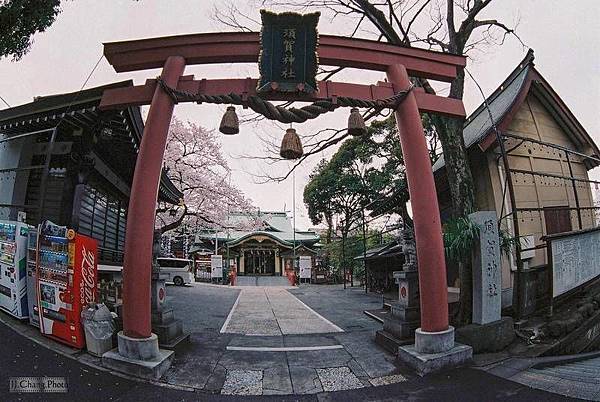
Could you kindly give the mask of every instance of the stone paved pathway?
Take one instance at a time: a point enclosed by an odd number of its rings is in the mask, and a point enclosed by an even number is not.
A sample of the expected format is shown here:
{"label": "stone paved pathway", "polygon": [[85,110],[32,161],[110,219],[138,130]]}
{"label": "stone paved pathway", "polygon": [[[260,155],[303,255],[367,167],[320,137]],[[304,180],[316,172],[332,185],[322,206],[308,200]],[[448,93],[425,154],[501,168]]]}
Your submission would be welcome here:
{"label": "stone paved pathway", "polygon": [[[276,390],[278,380],[286,377],[273,375],[279,368],[261,370],[263,374],[246,372],[231,376],[227,385],[217,380],[219,376],[224,377],[224,369],[218,365],[211,374],[202,370],[204,362],[200,361],[180,369],[187,370],[188,378],[208,379],[206,386],[183,390],[136,381],[117,376],[100,369],[99,361],[92,362],[95,367],[82,364],[82,357],[91,355],[78,354],[77,360],[55,352],[57,344],[44,338],[37,332],[26,333],[30,326],[0,313],[0,353],[7,364],[0,364],[0,380],[4,385],[0,387],[0,401],[24,401],[79,400],[88,402],[123,401],[211,401],[228,402],[241,400],[237,392],[243,389],[247,393],[267,395],[293,392],[291,388]],[[391,385],[380,387],[367,386],[342,391],[312,395],[277,396],[263,399],[271,401],[350,402],[410,400],[415,401],[442,400],[446,402],[487,401],[502,401],[521,402],[540,401],[549,402],[570,400],[565,397],[530,388],[478,370],[460,369],[408,381],[394,381]],[[67,380],[69,394],[46,394],[32,393],[16,394],[8,392],[9,378],[14,376],[63,377]],[[298,370],[290,366],[295,391],[320,389],[323,373],[313,375],[308,367]],[[216,349],[219,343],[205,338],[196,338],[194,342],[201,341],[199,347],[205,349]],[[261,396],[249,396],[243,400],[257,400]],[[305,372],[305,377],[295,376],[299,370]],[[398,379],[382,378],[385,384]],[[11,327],[17,328],[18,332],[12,331]],[[4,321],[10,321],[10,328]],[[239,382],[243,386],[233,386]],[[220,335],[226,338],[233,335]],[[339,374],[340,370],[331,370]],[[245,374],[244,379],[239,374]]]}
{"label": "stone paved pathway", "polygon": [[[365,316],[361,310],[381,301],[360,291],[339,292],[337,288],[303,286],[296,296],[289,287],[221,287],[196,284],[185,288],[168,287],[169,301],[177,307],[176,315],[183,320],[186,330],[191,331],[191,345],[182,353],[178,353],[172,366],[161,380],[170,384],[181,385],[209,392],[231,395],[255,395],[314,394],[329,390],[353,390],[403,382],[410,376],[395,365],[394,356],[388,354],[373,342],[373,331],[381,325]],[[325,307],[331,304],[337,308],[331,309]]]}
{"label": "stone paved pathway", "polygon": [[[374,321],[363,321],[361,311],[381,301],[359,291],[342,291],[336,287],[304,286],[293,291],[303,301],[346,332],[261,336],[220,332],[240,293],[240,288],[196,284],[191,286],[169,288],[169,301],[191,335],[189,346],[177,352],[174,363],[159,382],[186,388],[182,390],[132,381],[96,369],[103,367],[99,358],[67,348],[42,336],[36,329],[14,319],[7,319],[17,332],[9,330],[0,313],[0,338],[7,340],[0,345],[0,352],[10,364],[0,366],[0,378],[6,380],[11,376],[65,376],[69,383],[69,393],[76,399],[103,400],[238,400],[241,396],[280,395],[273,400],[329,400],[346,402],[372,400],[453,400],[464,402],[467,395],[473,400],[543,400],[547,402],[568,399],[563,396],[532,389],[479,370],[463,369],[420,378],[395,363],[395,358],[373,343],[373,330],[381,325]],[[577,365],[588,373],[589,399],[597,399],[593,394],[595,365],[600,364],[597,360]],[[567,384],[568,366],[561,371],[561,378],[555,377],[552,381]],[[0,400],[7,400],[6,386],[0,392]],[[269,303],[276,305],[283,301],[275,296]],[[550,373],[536,373],[538,379]],[[564,390],[563,395],[575,395]],[[284,293],[277,295],[288,298]],[[573,390],[585,389],[579,386]]]}
{"label": "stone paved pathway", "polygon": [[221,333],[233,333],[257,336],[324,333],[343,332],[343,330],[311,309],[283,287],[251,287],[242,289],[240,294],[227,320],[221,329]]}
{"label": "stone paved pathway", "polygon": [[532,387],[575,398],[579,398],[587,400],[600,401],[600,358],[592,359],[569,363],[537,369],[533,368],[519,373],[509,378],[509,379]]}

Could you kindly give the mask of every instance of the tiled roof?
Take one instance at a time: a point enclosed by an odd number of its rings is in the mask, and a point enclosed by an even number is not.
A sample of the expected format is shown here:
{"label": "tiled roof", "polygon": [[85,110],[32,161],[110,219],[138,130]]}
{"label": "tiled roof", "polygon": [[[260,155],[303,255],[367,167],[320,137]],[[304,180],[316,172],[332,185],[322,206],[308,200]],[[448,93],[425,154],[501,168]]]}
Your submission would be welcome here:
{"label": "tiled roof", "polygon": [[[216,233],[213,231],[201,231],[196,234],[196,243],[214,240],[216,235],[219,242],[227,242],[231,244],[235,244],[249,237],[256,235],[263,235],[268,236],[281,243],[291,247],[294,242],[294,238],[297,243],[303,243],[309,245],[313,245],[320,240],[320,236],[314,232],[296,230],[295,235],[289,218],[285,212],[266,212],[261,211],[254,213],[231,213],[227,221],[227,226],[233,229],[219,231]],[[262,220],[264,224],[263,228],[255,230],[241,230],[234,228],[250,224],[256,218]]]}

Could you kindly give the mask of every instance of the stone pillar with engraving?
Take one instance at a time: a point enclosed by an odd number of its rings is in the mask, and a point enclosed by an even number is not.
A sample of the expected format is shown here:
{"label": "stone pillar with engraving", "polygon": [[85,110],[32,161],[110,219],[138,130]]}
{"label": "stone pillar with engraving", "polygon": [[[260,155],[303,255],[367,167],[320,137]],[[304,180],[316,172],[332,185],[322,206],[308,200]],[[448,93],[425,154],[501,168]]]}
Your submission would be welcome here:
{"label": "stone pillar with engraving", "polygon": [[181,320],[175,318],[174,309],[166,304],[166,291],[165,280],[166,275],[161,275],[159,267],[157,262],[157,258],[160,253],[160,232],[156,230],[154,236],[151,287],[151,318],[152,332],[158,336],[159,346],[166,349],[175,350],[189,341],[190,335],[183,332],[183,325]]}
{"label": "stone pillar with engraving", "polygon": [[479,243],[476,249],[476,257],[473,266],[473,323],[482,325],[500,320],[501,312],[501,270],[499,237],[496,213],[495,211],[479,211],[469,215],[470,219],[479,227]]}
{"label": "stone pillar with engraving", "polygon": [[391,307],[388,317],[384,318],[383,326],[383,330],[377,331],[376,336],[376,342],[393,353],[396,353],[398,346],[408,344],[413,342],[415,330],[420,326],[420,312],[419,285],[416,254],[416,249],[412,227],[404,225],[400,238],[404,260],[401,271],[396,271],[393,273],[395,282],[398,284],[398,300],[390,303]]}
{"label": "stone pillar with engraving", "polygon": [[475,248],[475,257],[473,263],[473,314],[472,319],[473,323],[456,329],[455,337],[458,342],[469,345],[473,348],[473,353],[495,352],[505,349],[515,338],[512,317],[501,317],[501,257],[499,231],[497,223],[497,216],[495,211],[478,211],[468,216],[479,227],[479,238]]}

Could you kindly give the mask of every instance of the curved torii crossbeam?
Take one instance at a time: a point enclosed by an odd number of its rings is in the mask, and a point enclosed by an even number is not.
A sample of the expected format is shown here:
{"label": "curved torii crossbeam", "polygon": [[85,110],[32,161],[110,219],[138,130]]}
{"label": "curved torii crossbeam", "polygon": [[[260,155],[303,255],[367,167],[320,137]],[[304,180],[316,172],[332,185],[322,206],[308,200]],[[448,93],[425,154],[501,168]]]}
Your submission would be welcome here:
{"label": "curved torii crossbeam", "polygon": [[[107,90],[103,94],[101,108],[107,109],[150,104],[134,175],[128,212],[123,277],[124,284],[123,326],[125,335],[134,338],[149,338],[151,334],[150,294],[152,246],[156,202],[167,135],[174,107],[173,99],[153,80],[148,80],[145,85]],[[421,314],[421,333],[449,332],[448,319],[446,273],[440,217],[432,171],[419,111],[430,112],[459,117],[465,117],[462,101],[426,94],[422,90],[411,91],[395,112],[405,164],[410,196],[412,202],[419,271]],[[161,79],[170,87],[193,93],[216,95],[234,93],[244,96],[255,95],[256,79],[194,80],[193,76],[182,76],[186,64],[234,63],[254,63],[258,60],[260,48],[258,33],[239,33],[235,32],[186,35],[109,43],[104,44],[104,55],[117,72],[132,71],[162,67]],[[325,35],[320,35],[318,52],[320,64],[386,72],[388,81],[370,85],[328,82],[319,82],[319,92],[312,95],[272,93],[260,94],[264,99],[275,100],[313,101],[341,96],[370,100],[386,99],[410,86],[409,75],[450,82],[465,65],[464,57],[364,40]]]}

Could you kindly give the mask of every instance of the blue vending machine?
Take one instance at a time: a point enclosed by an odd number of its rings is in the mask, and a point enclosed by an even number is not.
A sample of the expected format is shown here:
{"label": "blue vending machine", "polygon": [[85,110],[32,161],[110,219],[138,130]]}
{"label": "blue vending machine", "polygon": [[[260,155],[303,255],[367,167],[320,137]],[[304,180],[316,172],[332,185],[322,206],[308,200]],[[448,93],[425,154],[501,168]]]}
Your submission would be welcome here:
{"label": "blue vending machine", "polygon": [[19,221],[10,221],[0,220],[0,308],[10,314],[20,319],[27,319],[29,314],[27,288],[27,266],[29,227],[24,221],[24,214],[20,214]]}

